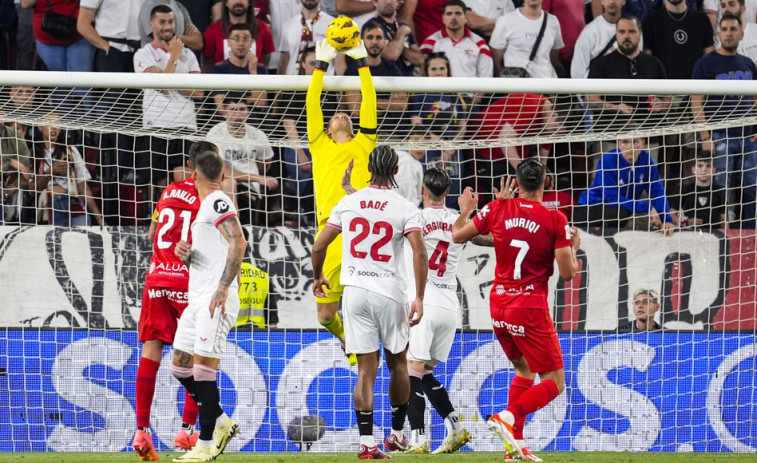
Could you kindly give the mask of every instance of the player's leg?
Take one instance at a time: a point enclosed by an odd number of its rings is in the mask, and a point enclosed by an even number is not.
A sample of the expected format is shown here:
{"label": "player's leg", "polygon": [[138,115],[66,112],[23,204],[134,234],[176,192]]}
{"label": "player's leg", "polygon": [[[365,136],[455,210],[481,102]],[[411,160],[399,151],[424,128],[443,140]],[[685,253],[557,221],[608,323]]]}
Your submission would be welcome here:
{"label": "player's leg", "polygon": [[[492,418],[503,428],[512,433],[512,438],[518,440],[515,430],[516,423],[522,427],[528,415],[546,406],[564,390],[564,376],[562,354],[558,338],[551,318],[547,310],[504,310],[504,326],[522,330],[525,335],[509,337],[516,348],[507,353],[516,368],[516,376],[524,379],[518,381],[522,391],[515,401],[509,401],[507,409]],[[528,380],[533,380],[535,373],[539,373],[541,380],[540,384],[526,388]],[[521,458],[533,460],[539,459],[527,451],[521,451]],[[523,355],[515,355],[518,351]],[[520,435],[522,439],[522,428]]]}
{"label": "player's leg", "polygon": [[145,461],[155,461],[159,460],[153,445],[150,427],[151,406],[154,395],[156,379],[163,351],[164,343],[159,340],[148,340],[143,343],[142,354],[137,372],[136,385],[136,406],[137,430],[132,445],[140,460]]}
{"label": "player's leg", "polygon": [[347,329],[345,338],[346,348],[357,355],[358,378],[353,391],[353,395],[360,439],[358,457],[362,459],[385,459],[389,457],[379,450],[373,436],[373,418],[374,390],[379,361],[379,337],[372,314],[367,302],[370,297],[370,292],[354,287],[346,287],[343,298],[344,310],[344,322]]}
{"label": "player's leg", "polygon": [[194,341],[196,326],[196,309],[193,311],[188,307],[181,315],[173,344],[174,352],[171,368],[172,375],[185,387],[185,401],[182,428],[176,436],[174,444],[178,449],[189,450],[195,446],[199,437],[194,428],[196,424],[199,411],[197,403],[198,399],[193,369],[194,347]]}
{"label": "player's leg", "polygon": [[410,444],[403,432],[404,424],[407,413],[408,401],[410,393],[410,383],[407,364],[407,351],[409,343],[409,326],[408,321],[409,307],[407,303],[401,303],[374,293],[371,303],[379,335],[384,349],[386,365],[390,372],[389,396],[392,413],[392,428],[391,432],[384,441],[385,450],[405,452],[410,449]]}
{"label": "player's leg", "polygon": [[211,461],[217,458],[225,449],[230,439],[240,432],[240,424],[225,414],[220,403],[220,393],[217,382],[218,366],[225,350],[227,336],[239,313],[239,294],[235,290],[230,292],[226,301],[225,314],[217,309],[212,318],[207,309],[209,301],[191,301],[193,307],[198,307],[197,324],[194,340],[193,374],[199,407],[200,435],[196,445],[192,451],[173,461]]}
{"label": "player's leg", "polygon": [[425,362],[425,373],[422,377],[421,384],[425,393],[435,410],[444,420],[447,434],[441,445],[433,453],[437,454],[444,453],[452,453],[463,447],[471,438],[470,434],[463,426],[452,404],[446,389],[433,374],[433,370],[438,362],[447,360],[453,343],[458,319],[458,311],[430,304],[425,307],[424,316],[430,315],[432,333]]}
{"label": "player's leg", "polygon": [[[426,398],[421,382],[424,374],[427,372],[424,362],[408,359],[408,369],[410,384],[410,392],[407,415],[411,430],[411,436],[410,441],[411,447],[407,452],[414,453],[429,453],[429,447],[425,433],[425,420]],[[413,336],[413,331],[411,328],[411,344]]]}
{"label": "player's leg", "polygon": [[190,451],[196,444],[199,436],[195,431],[199,409],[197,402],[197,395],[193,369],[193,354],[175,348],[173,361],[171,367],[171,371],[173,375],[185,388],[185,401],[181,428],[175,439],[174,446],[178,449]]}
{"label": "player's leg", "polygon": [[[323,267],[323,272],[330,283],[331,290],[327,290],[327,296],[323,298],[316,298],[318,317],[319,323],[339,340],[344,348],[345,344],[345,335],[343,323],[338,313],[338,307],[344,288],[340,283],[339,279],[341,270],[341,234],[328,247],[326,256]],[[356,365],[357,361],[355,353],[348,353],[345,349],[345,353],[351,365]]]}
{"label": "player's leg", "polygon": [[389,347],[385,347],[384,351],[386,364],[390,372],[389,397],[391,407],[392,423],[392,429],[390,434],[386,438],[384,442],[385,450],[405,452],[411,448],[409,440],[404,435],[404,423],[407,415],[408,403],[410,392],[410,383],[408,372],[406,352],[406,348],[394,354]]}

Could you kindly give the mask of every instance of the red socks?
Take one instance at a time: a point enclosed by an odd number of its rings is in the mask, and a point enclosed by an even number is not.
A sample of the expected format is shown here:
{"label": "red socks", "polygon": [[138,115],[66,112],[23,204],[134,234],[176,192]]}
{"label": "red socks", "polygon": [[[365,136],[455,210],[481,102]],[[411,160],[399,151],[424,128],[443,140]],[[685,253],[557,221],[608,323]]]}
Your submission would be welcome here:
{"label": "red socks", "polygon": [[155,388],[156,378],[160,363],[144,357],[142,357],[139,364],[136,381],[136,407],[137,427],[150,428],[150,423],[151,404],[153,399]]}
{"label": "red socks", "polygon": [[[533,386],[535,380],[517,376],[514,376],[508,392],[508,404],[513,404],[517,403],[520,397]],[[517,418],[513,427],[514,437],[519,440],[523,440],[523,430],[526,419],[526,414]]]}
{"label": "red socks", "polygon": [[189,393],[185,391],[185,398],[183,414],[182,422],[191,425],[196,425],[199,412],[198,406],[195,400],[191,397]]}
{"label": "red socks", "polygon": [[521,394],[519,399],[515,402],[509,402],[507,410],[514,414],[516,424],[521,419],[525,421],[526,416],[542,408],[548,404],[560,394],[557,386],[552,380],[544,380],[538,385],[529,389]]}

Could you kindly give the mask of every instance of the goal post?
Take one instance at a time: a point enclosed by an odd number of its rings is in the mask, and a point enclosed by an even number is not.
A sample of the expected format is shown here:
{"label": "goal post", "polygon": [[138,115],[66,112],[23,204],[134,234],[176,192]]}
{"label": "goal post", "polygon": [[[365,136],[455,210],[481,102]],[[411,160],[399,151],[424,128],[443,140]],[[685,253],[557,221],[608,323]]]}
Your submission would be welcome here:
{"label": "goal post", "polygon": [[[220,369],[221,398],[225,411],[243,424],[241,436],[228,445],[232,451],[354,451],[357,433],[351,392],[357,376],[335,341],[316,321],[309,250],[315,239],[312,183],[308,176],[303,98],[310,76],[240,76],[29,72],[0,72],[0,142],[2,149],[2,221],[0,237],[0,451],[125,451],[133,438],[135,376],[140,354],[136,331],[152,245],[146,236],[154,201],[163,184],[182,174],[187,146],[198,140],[216,141],[228,158],[253,264],[269,274],[267,301],[276,298],[278,325],[261,328],[248,325],[232,331]],[[598,223],[582,226],[581,271],[571,283],[551,277],[549,303],[564,355],[567,391],[527,421],[525,435],[531,450],[585,451],[756,452],[754,389],[757,385],[756,235],[748,216],[755,203],[748,181],[756,171],[757,149],[745,141],[756,120],[751,104],[757,82],[725,81],[415,78],[373,78],[381,107],[379,140],[407,153],[408,161],[447,169],[454,181],[448,207],[468,185],[486,196],[508,170],[508,156],[541,156],[555,181],[545,194],[544,205],[575,215],[603,154],[616,152],[618,140],[645,139],[642,149],[654,157],[668,203],[675,208],[677,223],[670,237],[650,228],[649,212],[632,215],[622,228],[602,225],[613,218],[602,208]],[[486,417],[505,408],[513,371],[491,331],[489,300],[496,259],[493,250],[468,244],[460,260],[457,282],[462,317],[449,360],[435,372],[474,439],[464,450],[497,451],[501,444],[486,430]],[[169,372],[170,350],[166,349],[158,378],[151,419],[157,451],[169,451],[181,420],[182,391]],[[338,110],[355,114],[358,77],[325,77],[324,118]],[[650,332],[625,332],[620,326],[635,321],[634,293],[653,289],[660,307],[654,317],[661,329]],[[382,438],[389,425],[388,372],[382,364],[376,389],[376,435]],[[29,177],[45,171],[47,156],[64,156],[69,165],[64,181],[31,189]],[[709,110],[722,110],[718,119],[694,120],[688,102],[693,94],[711,97]],[[427,433],[434,449],[446,435],[443,421],[427,407]],[[265,137],[234,139],[227,126],[246,122]],[[703,158],[715,166],[723,154],[730,171],[694,169]],[[699,210],[725,214],[725,220],[705,228]],[[703,131],[715,134],[714,153],[703,154]],[[145,97],[169,102],[150,113],[142,109]],[[47,190],[57,186],[71,198],[63,206]],[[626,102],[640,112],[627,118],[617,105]],[[713,104],[720,95],[740,95],[725,106]],[[645,191],[637,201],[657,200],[656,192]],[[61,206],[69,223],[53,223]],[[101,211],[105,225],[99,228],[92,203]],[[717,188],[700,187],[708,175]],[[683,194],[691,191],[692,205],[684,205]]]}

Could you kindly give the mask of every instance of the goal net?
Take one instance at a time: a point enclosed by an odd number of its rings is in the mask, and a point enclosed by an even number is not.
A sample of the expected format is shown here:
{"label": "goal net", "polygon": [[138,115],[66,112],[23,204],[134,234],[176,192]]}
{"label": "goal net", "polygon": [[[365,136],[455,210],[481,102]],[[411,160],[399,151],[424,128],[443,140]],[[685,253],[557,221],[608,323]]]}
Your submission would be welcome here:
{"label": "goal net", "polygon": [[[220,368],[221,399],[225,411],[241,423],[241,435],[228,445],[232,451],[352,451],[358,435],[351,398],[358,371],[347,363],[337,341],[317,324],[309,253],[316,234],[311,168],[306,139],[305,94],[308,76],[185,76],[6,72],[0,78],[0,148],[2,152],[2,222],[0,236],[0,451],[128,451],[135,428],[135,380],[140,354],[137,332],[145,276],[153,249],[147,233],[156,199],[168,182],[187,176],[186,153],[192,142],[214,141],[227,161],[229,182],[251,247],[248,262],[267,274],[248,295],[264,320],[243,324],[231,332]],[[570,282],[551,277],[549,304],[565,357],[566,392],[529,418],[524,431],[531,450],[588,451],[757,452],[757,321],[755,203],[757,146],[751,139],[756,118],[751,103],[757,84],[744,81],[640,81],[426,78],[377,78],[380,141],[402,151],[399,184],[408,199],[421,201],[415,172],[434,166],[444,168],[454,181],[446,205],[455,209],[458,195],[468,186],[481,193],[481,207],[524,157],[537,157],[548,166],[551,181],[544,197],[545,206],[563,211],[582,231],[579,275]],[[473,439],[464,450],[493,451],[502,447],[486,428],[486,417],[505,408],[513,369],[492,333],[488,302],[496,262],[493,249],[467,244],[459,263],[460,326],[449,359],[435,370]],[[159,372],[151,422],[157,451],[170,451],[180,423],[184,392],[169,370],[171,352],[167,347]],[[337,110],[349,114],[358,130],[360,97],[358,78],[328,77],[322,101],[325,123]],[[388,372],[382,362],[376,386],[376,437],[382,439],[390,427]],[[659,303],[652,331],[639,330],[634,300],[639,290]],[[427,434],[434,449],[445,436],[445,423],[427,406]]]}

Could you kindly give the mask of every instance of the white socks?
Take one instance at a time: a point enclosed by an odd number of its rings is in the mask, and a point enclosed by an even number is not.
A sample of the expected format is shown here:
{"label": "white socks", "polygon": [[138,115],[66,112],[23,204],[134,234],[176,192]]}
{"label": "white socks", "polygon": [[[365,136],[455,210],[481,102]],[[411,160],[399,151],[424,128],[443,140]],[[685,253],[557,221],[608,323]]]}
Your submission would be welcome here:
{"label": "white socks", "polygon": [[418,430],[412,430],[411,439],[411,443],[414,445],[421,445],[427,441],[425,433],[422,433]]}
{"label": "white socks", "polygon": [[226,413],[225,412],[221,414],[216,420],[215,426],[216,428],[224,424],[228,420],[230,419]]}
{"label": "white socks", "polygon": [[396,437],[398,441],[402,441],[404,434],[404,430],[396,430],[392,429],[391,434],[394,434]]}
{"label": "white socks", "polygon": [[360,439],[360,444],[365,446],[368,447],[376,447],[376,443],[374,438],[372,435],[368,436],[369,435],[363,436],[361,434]]}
{"label": "white socks", "polygon": [[506,410],[504,411],[503,411],[498,414],[501,419],[512,426],[514,425],[514,420],[515,422],[514,415],[510,412]]}
{"label": "white socks", "polygon": [[197,441],[197,447],[202,448],[211,448],[212,444],[213,441],[211,440],[206,440],[208,441],[202,440],[201,439]]}
{"label": "white socks", "polygon": [[455,433],[462,429],[463,427],[459,420],[457,413],[453,410],[444,420],[444,421],[448,436],[449,435]]}

